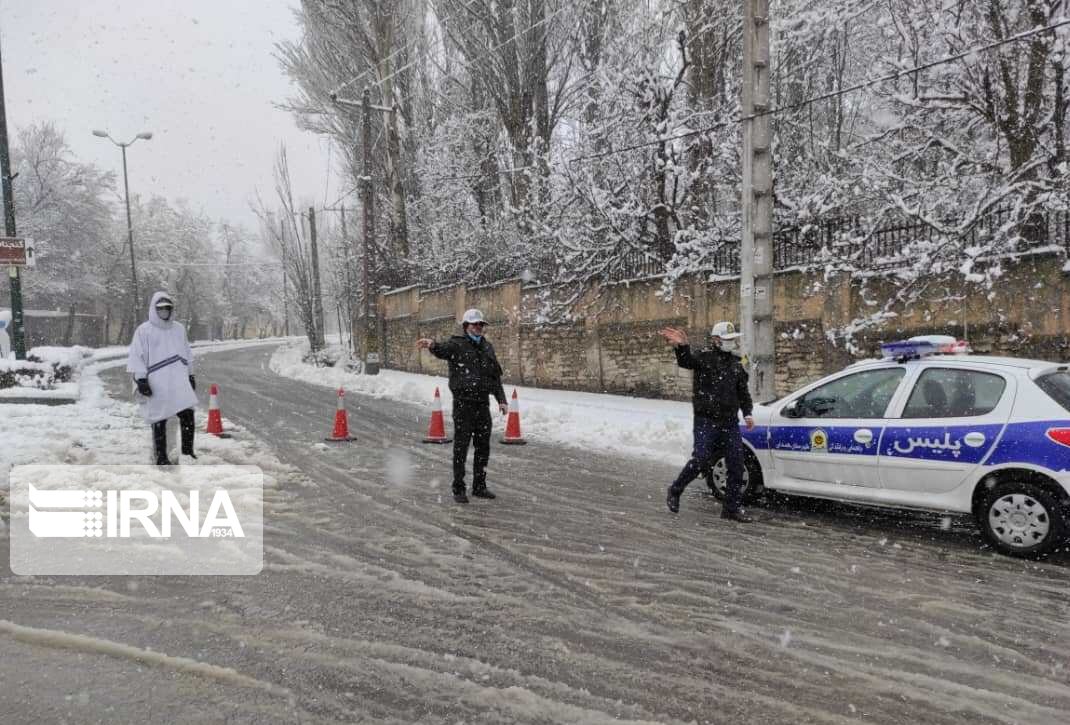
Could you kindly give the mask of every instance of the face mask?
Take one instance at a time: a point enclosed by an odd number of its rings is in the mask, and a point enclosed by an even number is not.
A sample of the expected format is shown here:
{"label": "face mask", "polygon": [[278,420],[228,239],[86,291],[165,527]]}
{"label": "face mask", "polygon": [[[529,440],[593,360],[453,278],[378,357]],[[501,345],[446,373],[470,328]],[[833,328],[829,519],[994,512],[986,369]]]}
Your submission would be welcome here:
{"label": "face mask", "polygon": [[172,308],[157,308],[156,310],[159,317],[162,321],[167,321],[171,318],[172,312]]}
{"label": "face mask", "polygon": [[474,342],[479,343],[482,339],[482,335],[478,335],[471,333],[467,333],[471,340],[472,339]]}
{"label": "face mask", "polygon": [[726,351],[733,352],[737,351],[739,348],[738,339],[732,339],[730,340],[722,340],[720,345],[721,349]]}

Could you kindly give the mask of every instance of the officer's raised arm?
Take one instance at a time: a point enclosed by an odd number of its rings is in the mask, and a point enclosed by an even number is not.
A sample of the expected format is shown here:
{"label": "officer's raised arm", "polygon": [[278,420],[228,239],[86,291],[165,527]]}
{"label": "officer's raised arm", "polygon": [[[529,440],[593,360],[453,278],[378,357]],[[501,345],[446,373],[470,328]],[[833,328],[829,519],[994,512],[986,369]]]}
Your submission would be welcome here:
{"label": "officer's raised arm", "polygon": [[677,328],[666,327],[658,332],[669,344],[673,345],[678,364],[681,368],[693,370],[697,368],[698,363],[692,355],[688,338],[685,331]]}

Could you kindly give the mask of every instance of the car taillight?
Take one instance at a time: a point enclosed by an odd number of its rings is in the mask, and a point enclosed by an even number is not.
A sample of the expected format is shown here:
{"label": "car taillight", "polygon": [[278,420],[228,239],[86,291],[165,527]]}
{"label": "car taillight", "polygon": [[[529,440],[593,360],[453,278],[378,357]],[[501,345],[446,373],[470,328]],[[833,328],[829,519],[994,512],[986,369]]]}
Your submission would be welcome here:
{"label": "car taillight", "polygon": [[1046,434],[1049,439],[1059,444],[1070,447],[1070,428],[1052,428],[1047,430]]}

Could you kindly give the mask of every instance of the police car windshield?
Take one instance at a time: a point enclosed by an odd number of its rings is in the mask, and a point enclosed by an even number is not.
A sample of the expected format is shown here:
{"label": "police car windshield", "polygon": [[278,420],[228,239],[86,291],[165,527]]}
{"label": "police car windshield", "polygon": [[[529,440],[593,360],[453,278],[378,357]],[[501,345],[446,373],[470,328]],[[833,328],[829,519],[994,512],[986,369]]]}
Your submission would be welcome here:
{"label": "police car windshield", "polygon": [[1070,372],[1064,371],[1058,371],[1041,377],[1036,379],[1036,383],[1048,396],[1054,400],[1066,410],[1070,413]]}

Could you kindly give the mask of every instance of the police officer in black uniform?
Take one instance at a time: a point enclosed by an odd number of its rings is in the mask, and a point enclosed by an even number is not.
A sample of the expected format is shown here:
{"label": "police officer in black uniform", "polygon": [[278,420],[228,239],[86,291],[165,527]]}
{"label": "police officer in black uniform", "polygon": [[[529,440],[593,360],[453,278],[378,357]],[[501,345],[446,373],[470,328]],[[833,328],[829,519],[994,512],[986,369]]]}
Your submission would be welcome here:
{"label": "police officer in black uniform", "polygon": [[738,414],[742,411],[747,430],[753,429],[752,402],[748,387],[748,376],[740,358],[725,348],[735,343],[740,336],[730,322],[718,322],[711,332],[712,348],[692,352],[686,333],[682,330],[667,327],[659,332],[674,347],[678,365],[693,372],[694,448],[691,458],[668,490],[666,502],[670,512],[678,513],[681,493],[704,469],[708,469],[716,452],[724,451],[727,473],[726,495],[721,517],[743,523],[753,521],[742,508],[744,455],[742,437],[739,429]]}
{"label": "police officer in black uniform", "polygon": [[486,323],[479,309],[470,309],[464,313],[462,320],[463,335],[454,335],[448,341],[440,343],[430,339],[419,339],[418,347],[428,349],[434,356],[449,362],[449,388],[453,397],[453,416],[455,431],[453,458],[453,495],[456,503],[468,503],[464,480],[467,454],[470,440],[474,442],[472,496],[491,500],[497,497],[486,487],[486,467],[489,460],[489,447],[492,425],[488,396],[494,397],[502,414],[507,414],[508,408],[501,378],[503,372],[492,345],[483,335]]}

